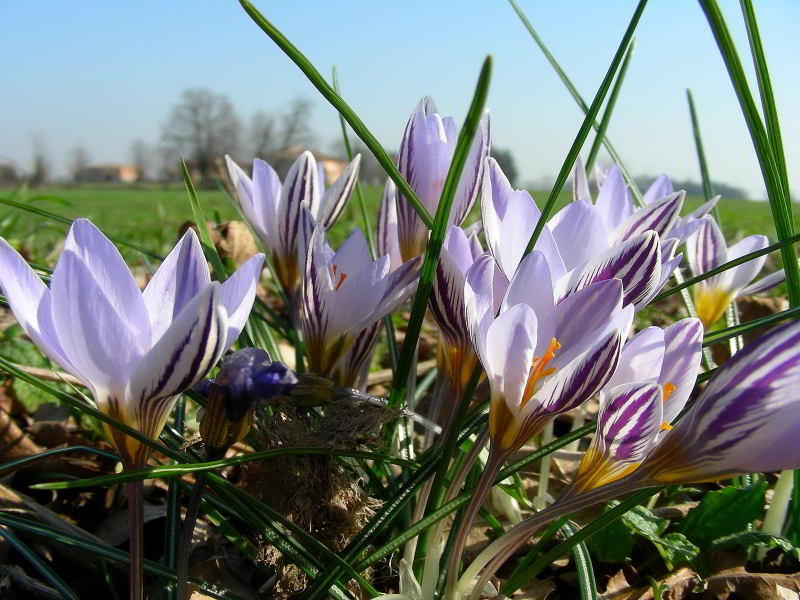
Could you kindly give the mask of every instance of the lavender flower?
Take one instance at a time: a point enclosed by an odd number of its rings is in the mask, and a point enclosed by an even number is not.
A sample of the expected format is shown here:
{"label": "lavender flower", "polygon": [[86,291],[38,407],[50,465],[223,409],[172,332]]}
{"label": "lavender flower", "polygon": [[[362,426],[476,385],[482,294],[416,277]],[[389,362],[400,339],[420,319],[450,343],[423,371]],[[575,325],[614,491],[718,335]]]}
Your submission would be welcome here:
{"label": "lavender flower", "polygon": [[[356,228],[336,253],[327,245],[324,226],[317,225],[311,234],[303,290],[303,325],[309,368],[319,375],[330,376],[339,365],[342,358],[354,344],[358,334],[391,312],[414,292],[422,258],[417,257],[404,263],[394,271],[390,273],[388,254],[375,261],[371,259],[366,241],[360,230]],[[336,379],[347,385],[357,378],[358,373],[347,370]],[[311,225],[310,215],[305,218],[306,226]]]}
{"label": "lavender flower", "polygon": [[[155,440],[161,430],[176,396],[202,378],[234,342],[244,326],[253,303],[264,255],[255,255],[223,284],[212,282],[200,244],[193,230],[189,230],[160,266],[142,294],[115,246],[89,220],[77,219],[70,228],[48,289],[18,253],[0,238],[0,285],[17,319],[34,342],[45,354],[87,385],[101,411]],[[109,426],[105,427],[127,466],[141,466],[147,459],[148,447]]]}
{"label": "lavender flower", "polygon": [[[425,97],[419,102],[407,124],[397,157],[397,167],[430,213],[435,213],[454,152],[458,134],[455,122],[449,117],[441,117],[430,97]],[[490,147],[490,127],[488,111],[482,118],[471,147],[457,187],[447,225],[461,225],[476,200],[480,191],[483,172]],[[411,205],[401,193],[397,193],[397,227],[400,254],[405,261],[423,253],[427,244],[428,231]]]}
{"label": "lavender flower", "polygon": [[[749,285],[766,263],[766,256],[761,256],[709,278],[695,285],[694,290],[694,297],[697,314],[706,328],[711,327],[721,316],[730,302],[739,297],[765,291],[782,282],[786,276],[783,271],[771,274],[753,285]],[[710,217],[705,217],[697,230],[687,242],[687,256],[690,267],[695,276],[702,274],[726,262],[764,248],[768,245],[768,237],[761,235],[750,235],[729,248],[716,222]]]}
{"label": "lavender flower", "polygon": [[324,180],[320,180],[319,166],[311,153],[306,151],[299,156],[291,167],[282,186],[274,169],[262,159],[254,159],[252,180],[228,155],[226,159],[230,176],[236,191],[237,200],[244,216],[258,236],[273,255],[277,277],[290,299],[294,300],[301,287],[304,259],[308,242],[301,224],[301,207],[306,207],[314,221],[328,228],[334,223],[344,208],[354,188],[360,164],[360,154],[356,156],[339,177],[328,189],[324,189]]}
{"label": "lavender flower", "polygon": [[[663,244],[658,233],[676,218],[683,196],[678,196],[646,213],[633,215],[629,218],[611,202],[611,197],[619,195],[615,190],[622,191],[623,200],[615,199],[624,204],[624,182],[616,186],[610,175],[596,204],[581,200],[569,204],[555,215],[543,228],[535,247],[547,260],[556,294],[559,300],[595,282],[616,278],[622,280],[625,304],[633,304],[638,310],[651,300],[664,284],[681,259],[671,256],[676,244]],[[513,189],[495,161],[490,158],[487,162],[491,192],[484,194],[482,206],[483,225],[489,247],[506,279],[513,277],[529,239],[541,217],[541,213],[527,192]]]}

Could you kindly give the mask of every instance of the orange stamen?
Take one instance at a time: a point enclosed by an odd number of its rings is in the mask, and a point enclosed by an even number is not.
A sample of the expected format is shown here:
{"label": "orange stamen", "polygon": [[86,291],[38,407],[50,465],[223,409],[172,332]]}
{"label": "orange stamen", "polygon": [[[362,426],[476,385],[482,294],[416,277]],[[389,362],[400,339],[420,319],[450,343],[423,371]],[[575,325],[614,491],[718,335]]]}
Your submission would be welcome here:
{"label": "orange stamen", "polygon": [[532,361],[531,368],[523,395],[521,406],[524,407],[533,395],[536,389],[536,385],[539,380],[554,373],[556,368],[546,368],[546,366],[555,356],[556,351],[561,348],[561,344],[553,337],[547,349],[542,357],[534,357]]}
{"label": "orange stamen", "polygon": [[[347,274],[341,273],[340,272],[338,281],[334,285],[334,290],[338,290],[347,278]],[[335,278],[338,268],[336,264],[332,264],[332,272]]]}
{"label": "orange stamen", "polygon": [[677,389],[675,385],[670,382],[666,382],[663,387],[663,402],[666,402],[671,394]]}
{"label": "orange stamen", "polygon": [[665,421],[661,423],[660,430],[661,431],[667,431],[672,429],[672,426],[668,423]]}

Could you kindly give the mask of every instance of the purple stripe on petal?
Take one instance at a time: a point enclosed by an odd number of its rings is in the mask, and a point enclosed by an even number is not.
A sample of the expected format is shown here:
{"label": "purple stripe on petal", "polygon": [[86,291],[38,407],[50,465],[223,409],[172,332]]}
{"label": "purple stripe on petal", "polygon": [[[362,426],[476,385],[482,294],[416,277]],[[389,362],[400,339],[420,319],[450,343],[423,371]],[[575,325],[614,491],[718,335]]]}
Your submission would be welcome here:
{"label": "purple stripe on petal", "polygon": [[677,192],[654,202],[638,210],[621,225],[616,232],[616,238],[618,242],[624,241],[650,230],[656,231],[660,237],[670,230],[677,220],[685,198],[685,192]]}
{"label": "purple stripe on petal", "polygon": [[357,154],[333,184],[324,193],[321,199],[318,220],[325,228],[330,228],[336,221],[344,209],[356,184],[360,166],[361,156]]}
{"label": "purple stripe on petal", "polygon": [[609,461],[638,462],[643,459],[658,434],[662,420],[662,392],[660,386],[652,383],[633,383],[614,387],[606,394],[598,415],[597,432]]}

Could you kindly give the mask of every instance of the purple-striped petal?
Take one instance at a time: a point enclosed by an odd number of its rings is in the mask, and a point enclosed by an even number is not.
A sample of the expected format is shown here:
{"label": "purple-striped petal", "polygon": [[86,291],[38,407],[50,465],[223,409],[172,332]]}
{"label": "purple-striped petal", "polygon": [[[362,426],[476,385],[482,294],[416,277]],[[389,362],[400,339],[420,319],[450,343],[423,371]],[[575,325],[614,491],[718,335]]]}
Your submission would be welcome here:
{"label": "purple-striped petal", "polygon": [[573,202],[568,204],[551,218],[548,224],[567,270],[571,270],[579,267],[608,249],[609,245],[609,232],[606,228],[605,221],[599,210],[588,202]]}
{"label": "purple-striped petal", "polygon": [[591,204],[592,201],[586,173],[582,159],[578,156],[573,170],[572,185],[572,191],[573,201],[581,201]]}
{"label": "purple-striped petal", "polygon": [[450,346],[463,346],[469,343],[469,333],[466,322],[464,299],[465,273],[474,262],[472,249],[466,235],[460,227],[453,226],[448,233],[442,248],[429,302],[430,309],[440,331]]}
{"label": "purple-striped petal", "polygon": [[607,172],[598,193],[595,205],[601,212],[610,231],[617,229],[633,212],[630,190],[628,190],[618,165],[614,165]]}
{"label": "purple-striped petal", "polygon": [[259,282],[265,256],[259,252],[242,265],[220,286],[219,295],[219,302],[226,309],[227,317],[227,331],[223,351],[229,349],[236,340],[247,322],[256,294],[256,290]]}
{"label": "purple-striped petal", "polygon": [[663,198],[673,193],[673,186],[670,178],[666,175],[662,174],[653,181],[643,195],[643,203],[647,205],[655,201]]}
{"label": "purple-striped petal", "polygon": [[665,341],[664,330],[658,327],[650,326],[639,332],[624,345],[618,367],[607,385],[607,389],[626,384],[637,382],[657,382],[662,371],[665,351]]}
{"label": "purple-striped petal", "polygon": [[334,377],[338,384],[359,389],[364,387],[369,368],[369,364],[374,353],[381,331],[382,321],[378,320],[356,334],[351,346],[341,360]]}
{"label": "purple-striped petal", "polygon": [[619,279],[610,279],[603,281],[596,282],[570,295],[555,307],[550,318],[554,326],[554,335],[565,349],[573,348],[583,340],[590,336],[609,323],[613,316],[621,311],[623,304],[623,286]]}
{"label": "purple-striped petal", "polygon": [[720,195],[716,195],[701,205],[696,209],[689,214],[688,217],[696,219],[700,219],[704,217],[710,213],[718,203],[721,197]]}
{"label": "purple-striped petal", "polygon": [[[723,281],[725,281],[727,288],[731,290],[738,290],[745,287],[751,283],[762,269],[766,262],[767,256],[761,256],[735,267],[720,275]],[[753,252],[764,249],[769,245],[769,241],[767,237],[762,235],[753,235],[745,238],[728,249],[728,253],[727,260],[733,260]]]}
{"label": "purple-striped petal", "polygon": [[282,189],[277,211],[277,229],[281,254],[286,257],[293,257],[297,255],[297,234],[300,223],[301,207],[305,206],[316,220],[320,203],[318,177],[315,159],[310,152],[304,151],[296,160],[291,167],[287,175]]}
{"label": "purple-striped petal", "polygon": [[377,228],[377,243],[378,256],[388,255],[390,259],[390,267],[393,271],[403,262],[400,252],[398,237],[398,231],[396,197],[396,187],[392,179],[387,179],[382,195],[379,210]]}
{"label": "purple-striped petal", "polygon": [[92,223],[88,219],[79,218],[72,223],[64,242],[64,253],[71,253],[83,263],[107,298],[110,305],[129,325],[140,347],[150,347],[150,323],[148,313],[140,291],[132,274],[115,245]]}
{"label": "purple-striped petal", "polygon": [[793,322],[772,330],[738,352],[725,364],[706,387],[689,412],[660,442],[641,468],[643,480],[657,482],[677,482],[708,481],[741,473],[773,471],[800,467],[800,438],[796,435],[800,424],[800,402],[796,393],[800,383],[800,323]]}
{"label": "purple-striped petal", "polygon": [[650,230],[656,231],[661,236],[670,231],[677,220],[685,198],[685,192],[680,191],[655,201],[636,211],[615,231],[614,236],[617,242],[622,242]]}
{"label": "purple-striped petal", "polygon": [[622,346],[623,334],[620,330],[616,329],[597,341],[589,348],[552,374],[535,397],[545,411],[552,416],[567,411],[578,406],[605,386],[617,367]]}
{"label": "purple-striped petal", "polygon": [[606,395],[598,413],[596,441],[609,462],[618,463],[622,470],[628,465],[641,462],[649,451],[659,431],[663,420],[662,397],[662,389],[655,383],[632,383],[613,387]]}
{"label": "purple-striped petal", "polygon": [[175,395],[187,389],[204,377],[222,355],[227,335],[227,315],[219,300],[219,283],[211,283],[185,306],[161,338],[137,364],[125,389],[125,401],[129,414],[136,415],[137,428],[148,437],[155,438],[161,430]]}
{"label": "purple-striped petal", "polygon": [[704,217],[699,228],[686,242],[687,260],[694,276],[704,273],[722,264],[728,260],[728,249],[721,231],[714,220],[710,217]]}
{"label": "purple-striped petal", "polygon": [[739,297],[747,296],[762,293],[771,289],[785,281],[786,276],[785,271],[782,269],[764,277],[752,284],[742,289],[737,295]]}
{"label": "purple-striped petal", "polygon": [[652,295],[652,290],[660,283],[661,263],[659,236],[653,231],[647,232],[611,248],[579,269],[575,269],[556,283],[557,297],[562,300],[567,296],[595,282],[616,278],[622,280],[624,292],[623,304],[633,304],[639,308],[642,302]]}
{"label": "purple-striped petal", "polygon": [[17,320],[26,333],[43,353],[87,384],[88,380],[71,362],[64,351],[55,329],[52,315],[51,292],[27,263],[4,239],[0,238],[0,288]]}
{"label": "purple-striped petal", "polygon": [[682,262],[683,258],[683,254],[682,253],[664,262],[664,254],[662,254],[662,262],[660,270],[660,277],[658,283],[651,289],[650,293],[639,302],[639,306],[647,306],[653,299],[664,287],[669,279]]}
{"label": "purple-striped petal", "polygon": [[336,221],[344,209],[355,187],[359,170],[361,157],[358,153],[347,166],[331,187],[325,190],[320,201],[320,207],[318,211],[318,222],[329,229]]}
{"label": "purple-striped petal", "polygon": [[190,301],[210,283],[209,269],[202,248],[195,232],[190,228],[161,264],[147,285],[142,295],[149,315],[153,343],[161,337],[173,320]]}
{"label": "purple-striped petal", "polygon": [[[454,127],[449,120],[446,127],[445,122],[437,112],[432,100],[428,97],[421,100],[408,122],[398,151],[397,164],[399,170],[426,208],[432,213],[436,211],[455,145],[455,136],[449,137],[447,132]],[[423,253],[427,242],[428,231],[424,226],[410,203],[398,189],[397,196],[398,233],[402,258],[406,260]]]}
{"label": "purple-striped petal", "polygon": [[672,423],[677,417],[687,402],[694,387],[699,370],[702,356],[702,345],[704,329],[700,320],[696,318],[686,318],[673,324],[664,330],[664,342],[665,346],[663,364],[658,382],[662,386],[672,386],[669,395],[665,394],[664,419],[667,423]]}
{"label": "purple-striped petal", "polygon": [[491,135],[489,114],[487,110],[481,118],[471,146],[457,186],[448,222],[451,225],[461,225],[468,215],[480,193],[486,165],[486,161],[491,147]]}

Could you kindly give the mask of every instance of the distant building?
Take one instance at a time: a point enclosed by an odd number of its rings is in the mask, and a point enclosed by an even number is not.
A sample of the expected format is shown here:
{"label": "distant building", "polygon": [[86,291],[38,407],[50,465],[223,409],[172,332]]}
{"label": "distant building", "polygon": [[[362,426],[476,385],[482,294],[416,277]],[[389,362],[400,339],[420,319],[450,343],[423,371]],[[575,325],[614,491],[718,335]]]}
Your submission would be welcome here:
{"label": "distant building", "polygon": [[93,165],[82,169],[76,176],[76,180],[85,183],[132,183],[138,181],[138,171],[136,167],[132,165],[122,164],[108,164],[104,165]]}
{"label": "distant building", "polygon": [[[328,155],[311,150],[318,164],[321,165],[325,179],[324,183],[326,187],[333,183],[341,174],[346,167],[348,163],[345,159]],[[297,144],[275,154],[274,161],[277,165],[273,165],[279,173],[286,171],[289,167],[300,154],[308,148]]]}
{"label": "distant building", "polygon": [[19,176],[14,166],[10,163],[0,162],[0,186],[7,186],[16,185],[19,180]]}

